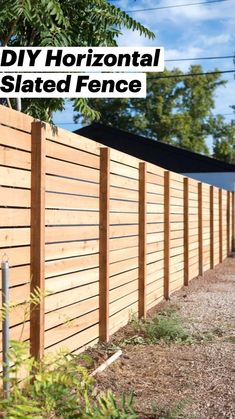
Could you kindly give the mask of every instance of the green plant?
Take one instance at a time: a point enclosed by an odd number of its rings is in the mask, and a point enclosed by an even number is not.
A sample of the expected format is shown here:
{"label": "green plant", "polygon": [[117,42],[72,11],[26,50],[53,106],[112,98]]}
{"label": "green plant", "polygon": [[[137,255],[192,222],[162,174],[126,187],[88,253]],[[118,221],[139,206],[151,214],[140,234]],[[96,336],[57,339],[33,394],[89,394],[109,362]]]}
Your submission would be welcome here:
{"label": "green plant", "polygon": [[[28,343],[12,341],[9,356],[12,367],[10,370],[10,380],[11,388],[9,398],[0,400],[0,411],[6,419],[32,419],[46,419],[59,418],[57,419],[95,418],[100,419],[104,417],[122,419],[128,418],[133,419],[138,418],[132,407],[133,400],[131,396],[127,401],[124,396],[120,402],[116,401],[114,397],[110,391],[105,394],[99,394],[95,388],[95,381],[90,376],[87,369],[78,364],[78,357],[70,354],[66,354],[62,352],[56,357],[46,356],[40,362],[29,356]],[[24,378],[19,382],[23,370]]]}
{"label": "green plant", "polygon": [[152,403],[153,418],[156,419],[193,419],[194,416],[190,414],[186,413],[185,409],[186,409],[188,402],[184,400],[181,400],[174,405],[169,407],[167,404],[167,406],[163,406],[156,403]]}
{"label": "green plant", "polygon": [[190,332],[184,327],[182,319],[178,313],[176,306],[168,306],[165,310],[157,313],[154,317],[143,320],[137,321],[135,318],[132,322],[134,330],[143,338],[139,342],[135,335],[131,338],[132,342],[130,343],[141,343],[142,345],[144,340],[146,344],[147,343],[156,343],[160,341],[182,343],[186,343],[188,344],[193,343],[194,339]]}

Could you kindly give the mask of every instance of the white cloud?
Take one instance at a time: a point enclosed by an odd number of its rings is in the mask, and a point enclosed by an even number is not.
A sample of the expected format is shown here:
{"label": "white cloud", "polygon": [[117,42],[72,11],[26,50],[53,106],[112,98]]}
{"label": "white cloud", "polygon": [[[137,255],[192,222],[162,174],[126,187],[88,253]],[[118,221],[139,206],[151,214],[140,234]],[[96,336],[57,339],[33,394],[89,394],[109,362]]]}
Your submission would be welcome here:
{"label": "white cloud", "polygon": [[[203,51],[201,48],[193,47],[188,46],[187,48],[183,49],[166,49],[165,52],[165,59],[168,60],[173,60],[191,58],[195,58],[199,57],[203,55]],[[195,61],[191,61],[186,60],[188,61],[181,61],[167,62],[167,60],[165,64],[167,68],[168,69],[172,69],[176,67],[180,68],[183,72],[186,72],[189,68],[191,64],[195,64]]]}
{"label": "white cloud", "polygon": [[215,36],[202,35],[197,39],[197,43],[203,46],[204,47],[209,47],[227,44],[232,40],[232,37],[230,33],[225,33]]}
{"label": "white cloud", "polygon": [[128,47],[135,46],[139,46],[137,47],[146,46],[160,46],[156,38],[155,40],[151,40],[143,36],[144,35],[140,36],[140,34],[136,31],[132,31],[126,29],[122,31],[122,35],[118,38],[118,45],[121,46],[130,46]]}

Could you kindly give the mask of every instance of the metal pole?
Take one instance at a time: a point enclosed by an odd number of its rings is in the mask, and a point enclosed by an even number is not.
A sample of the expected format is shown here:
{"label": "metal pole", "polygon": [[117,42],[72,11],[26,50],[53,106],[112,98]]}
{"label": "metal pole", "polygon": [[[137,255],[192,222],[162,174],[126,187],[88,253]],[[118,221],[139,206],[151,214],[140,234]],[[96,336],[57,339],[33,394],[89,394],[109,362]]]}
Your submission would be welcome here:
{"label": "metal pole", "polygon": [[3,388],[5,397],[8,398],[10,390],[9,371],[9,314],[9,266],[8,261],[2,261],[1,265],[2,273],[2,304],[4,308],[4,315],[2,321],[2,339],[3,361]]}
{"label": "metal pole", "polygon": [[235,234],[235,213],[234,215],[235,209],[235,182],[234,185],[234,189],[233,198],[233,202],[232,209],[233,207],[232,214],[232,221],[233,225],[232,232],[233,230],[232,245],[232,252],[235,252],[235,236],[234,238]]}
{"label": "metal pole", "polygon": [[17,111],[21,111],[22,109],[21,102],[21,98],[16,98],[16,107]]}

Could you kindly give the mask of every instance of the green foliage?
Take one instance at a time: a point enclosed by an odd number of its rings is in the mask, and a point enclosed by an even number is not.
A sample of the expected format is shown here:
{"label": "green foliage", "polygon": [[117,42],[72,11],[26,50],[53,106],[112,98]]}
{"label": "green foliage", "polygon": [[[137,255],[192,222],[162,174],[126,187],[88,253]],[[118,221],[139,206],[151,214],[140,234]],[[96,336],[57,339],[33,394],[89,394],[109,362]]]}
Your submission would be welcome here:
{"label": "green foliage", "polygon": [[210,126],[212,127],[213,147],[213,151],[214,157],[225,161],[229,163],[234,162],[235,154],[235,126],[231,123],[226,123],[224,118],[221,114],[216,117],[212,117],[210,120]]}
{"label": "green foliage", "polygon": [[[105,417],[109,418],[126,419],[137,419],[137,416],[133,409],[133,400],[132,396],[126,400],[124,395],[120,402],[116,400],[110,391],[105,394],[98,394],[94,386],[95,383],[85,368],[78,364],[78,357],[76,356],[61,353],[56,357],[45,357],[40,363],[28,355],[28,346],[26,343],[11,341],[10,358],[12,366],[10,370],[10,377],[11,389],[9,399],[0,399],[0,410],[6,419],[20,418],[19,419],[30,418],[39,419],[58,418],[62,419],[91,418],[101,419]],[[19,384],[19,376],[23,369],[25,378]],[[32,377],[32,371],[35,373]]]}
{"label": "green foliage", "polygon": [[[229,161],[234,151],[234,127],[229,124],[216,124],[212,117],[212,111],[214,107],[214,97],[217,87],[225,84],[218,74],[208,74],[204,76],[194,76],[204,71],[200,65],[192,65],[188,70],[189,77],[184,77],[179,69],[166,70],[161,75],[152,73],[148,75],[147,84],[147,99],[89,99],[88,104],[100,112],[100,122],[106,125],[110,125],[127,131],[151,138],[199,153],[210,154],[205,141],[209,134],[215,138],[214,153],[216,157]],[[77,115],[75,119],[85,123],[90,123],[92,118]]]}
{"label": "green foliage", "polygon": [[132,320],[133,328],[138,334],[138,336],[135,335],[128,339],[129,340],[125,339],[124,343],[135,344],[150,344],[157,343],[163,341],[168,343],[173,342],[177,343],[190,344],[194,342],[194,339],[190,332],[185,329],[182,319],[174,306],[169,306],[166,310],[158,312],[154,317],[140,320]]}
{"label": "green foliage", "polygon": [[[134,31],[138,31],[143,36],[153,39],[155,35],[145,27],[119,8],[105,0],[69,0],[65,1],[59,0],[1,0],[0,28],[0,45],[19,46],[59,46],[117,46],[117,37],[121,32],[121,28],[126,28]],[[57,99],[22,99],[22,110],[36,118],[43,120],[47,122],[52,122],[52,115],[55,110],[63,110],[65,101],[59,98]],[[88,105],[86,99],[72,99],[74,109],[92,119],[98,116],[98,113]]]}
{"label": "green foliage", "polygon": [[153,416],[151,416],[155,419],[192,419],[195,417],[194,416],[185,412],[188,403],[184,400],[179,401],[179,402],[172,406],[162,406],[156,403],[152,403]]}

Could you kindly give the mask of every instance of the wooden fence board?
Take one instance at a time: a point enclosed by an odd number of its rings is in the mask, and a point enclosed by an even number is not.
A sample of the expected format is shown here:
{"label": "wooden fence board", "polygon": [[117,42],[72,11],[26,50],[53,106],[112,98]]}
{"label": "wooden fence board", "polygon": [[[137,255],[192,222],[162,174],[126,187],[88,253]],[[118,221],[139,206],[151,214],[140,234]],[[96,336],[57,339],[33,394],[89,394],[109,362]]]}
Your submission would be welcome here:
{"label": "wooden fence board", "polygon": [[0,185],[0,206],[9,207],[20,207],[25,208],[23,207],[29,208],[31,204],[30,197],[30,190],[12,188],[10,187],[1,187]]}
{"label": "wooden fence board", "polygon": [[31,124],[34,120],[32,117],[12,109],[10,109],[4,106],[0,105],[0,123],[9,127],[16,128],[17,130],[24,131],[30,133],[31,131]]}
{"label": "wooden fence board", "polygon": [[84,240],[82,241],[72,242],[66,243],[68,242],[62,243],[50,244],[46,245],[45,252],[45,260],[52,260],[72,257],[85,255],[89,254],[98,253],[99,251],[99,241],[97,240],[92,240],[88,241]]}
{"label": "wooden fence board", "polygon": [[74,163],[93,168],[98,169],[99,167],[99,160],[98,156],[67,146],[50,141],[46,141],[46,155],[50,157],[51,157],[72,163]]}
{"label": "wooden fence board", "polygon": [[55,276],[64,274],[81,270],[90,269],[99,265],[99,255],[97,254],[92,254],[90,255],[86,255],[82,256],[63,259],[46,262],[45,267],[45,273],[46,277]]}
{"label": "wooden fence board", "polygon": [[64,323],[55,327],[51,330],[45,331],[45,346],[48,347],[58,343],[67,339],[71,336],[76,335],[85,329],[94,325],[94,324],[98,324],[99,320],[99,311],[95,310],[82,316],[78,318],[67,318]]}
{"label": "wooden fence board", "polygon": [[52,158],[47,157],[46,160],[46,165],[45,167],[46,173],[55,175],[60,176],[62,175],[66,177],[83,180],[89,180],[90,182],[94,182],[98,183],[99,181],[99,170],[88,167],[82,166],[80,165],[80,161],[78,161],[78,164],[63,161]]}
{"label": "wooden fence board", "polygon": [[4,166],[8,166],[23,169],[30,170],[31,166],[31,155],[30,153],[14,149],[4,146],[0,146],[0,165]]}
{"label": "wooden fence board", "polygon": [[46,227],[45,230],[45,239],[46,243],[73,241],[82,240],[89,240],[98,238],[99,234],[99,226],[89,226],[89,228],[86,228],[88,227],[84,225],[82,226],[70,226],[50,227]]}
{"label": "wooden fence board", "polygon": [[1,125],[0,126],[0,144],[13,147],[17,149],[27,151],[31,151],[31,136],[30,134]]}
{"label": "wooden fence board", "polygon": [[25,171],[20,169],[10,168],[2,166],[0,166],[0,172],[1,186],[4,186],[17,187],[30,189],[31,176],[29,171]]}
{"label": "wooden fence board", "polygon": [[98,211],[99,209],[99,201],[98,197],[82,196],[57,193],[46,193],[45,198],[45,204],[46,208],[63,209],[71,209],[90,210],[94,210]]}
{"label": "wooden fence board", "polygon": [[98,272],[98,267],[90,268],[90,269],[71,272],[61,275],[46,278],[45,283],[45,287],[46,291],[49,295],[55,293],[61,292],[70,289],[75,288],[96,282],[97,282],[99,277]]}
{"label": "wooden fence board", "polygon": [[82,181],[71,179],[56,177],[47,174],[46,179],[46,190],[52,192],[56,192],[65,193],[63,192],[74,194],[88,196],[94,196],[98,197],[99,195],[99,186],[98,184]]}
{"label": "wooden fence board", "polygon": [[16,246],[26,245],[30,244],[30,228],[20,228],[16,229],[8,228],[10,229],[5,228],[1,228],[0,231],[0,247]]}

